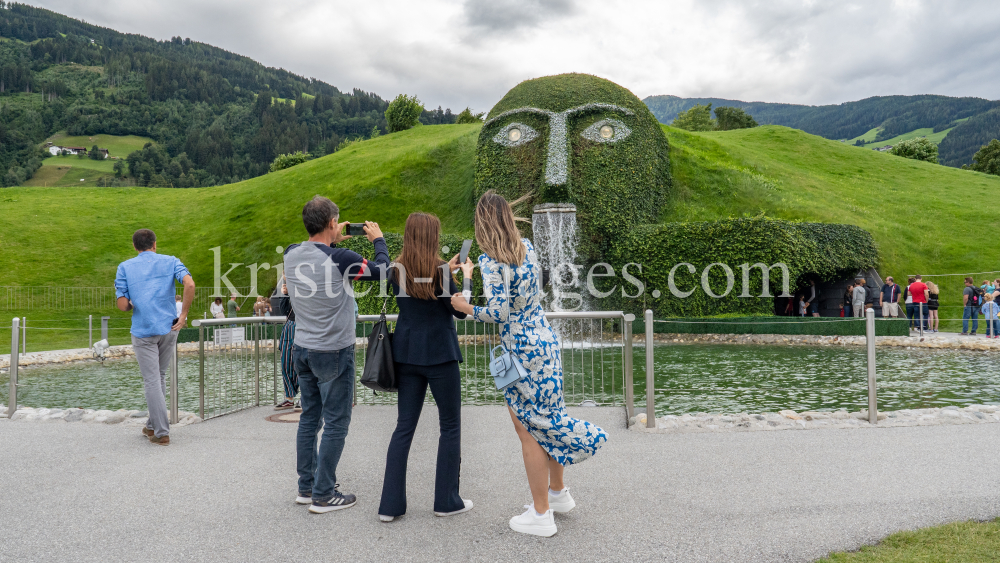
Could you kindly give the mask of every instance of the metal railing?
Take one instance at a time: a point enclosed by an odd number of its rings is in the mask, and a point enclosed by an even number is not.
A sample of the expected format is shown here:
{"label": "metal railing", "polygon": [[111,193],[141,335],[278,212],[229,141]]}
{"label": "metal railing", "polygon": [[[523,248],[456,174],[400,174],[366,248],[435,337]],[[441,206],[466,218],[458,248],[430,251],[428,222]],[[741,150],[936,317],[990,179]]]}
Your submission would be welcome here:
{"label": "metal railing", "polygon": [[[645,335],[646,383],[645,389],[646,399],[646,428],[656,428],[655,391],[655,373],[654,350],[655,346],[653,324],[659,321],[653,320],[653,311],[647,309],[644,313]],[[868,307],[866,311],[865,331],[867,351],[867,380],[868,422],[873,425],[877,423],[877,397],[875,309]]]}
{"label": "metal railing", "polygon": [[[213,418],[255,406],[260,406],[262,398],[272,404],[276,403],[280,381],[279,354],[277,342],[286,319],[285,317],[239,317],[223,319],[194,319],[191,324],[199,329],[199,416],[203,419]],[[172,409],[177,402],[172,396]]]}
{"label": "metal railing", "polygon": [[[199,414],[205,420],[261,404],[262,398],[278,403],[281,393],[280,351],[277,344],[286,317],[243,317],[227,319],[195,319],[191,324],[199,329]],[[632,343],[631,325],[635,316],[618,311],[608,312],[551,312],[545,314],[560,335],[564,393],[567,405],[624,406],[629,417],[633,416]],[[499,325],[459,319],[455,325],[464,361],[461,365],[463,405],[504,404],[503,393],[496,389],[488,369],[490,350],[499,343]],[[396,404],[396,393],[374,393],[359,382],[364,368],[367,337],[380,317],[376,314],[357,317],[355,362],[356,368],[355,403],[369,405]],[[391,328],[395,323],[398,315],[386,315]],[[427,402],[433,402],[432,394],[427,394]]]}

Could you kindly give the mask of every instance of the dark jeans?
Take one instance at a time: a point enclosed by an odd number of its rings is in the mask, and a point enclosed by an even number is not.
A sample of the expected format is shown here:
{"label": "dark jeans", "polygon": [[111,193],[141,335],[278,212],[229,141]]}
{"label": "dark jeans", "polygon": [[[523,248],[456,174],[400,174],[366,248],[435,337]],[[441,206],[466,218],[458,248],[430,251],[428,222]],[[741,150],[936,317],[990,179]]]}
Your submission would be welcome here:
{"label": "dark jeans", "polygon": [[848,302],[843,305],[844,317],[851,317],[853,316],[852,307],[851,303]]}
{"label": "dark jeans", "polygon": [[[296,441],[297,453],[298,491],[310,492],[314,500],[327,501],[333,496],[336,482],[336,469],[341,456],[351,419],[355,376],[354,345],[340,350],[327,352],[310,350],[297,346],[292,346],[292,356],[300,387],[302,408]],[[316,444],[321,421],[323,425],[323,434],[321,442]]]}
{"label": "dark jeans", "polygon": [[963,312],[963,333],[969,333],[969,319],[972,318],[972,334],[976,333],[978,329],[978,318],[979,312],[977,307],[965,306]]}
{"label": "dark jeans", "polygon": [[396,363],[396,371],[398,382],[398,420],[388,450],[382,495],[378,514],[388,516],[400,516],[406,512],[406,476],[408,455],[429,384],[439,412],[440,430],[437,458],[434,512],[452,512],[464,508],[464,503],[459,494],[459,485],[461,454],[461,384],[458,361],[453,361],[431,366],[419,366],[410,364]]}
{"label": "dark jeans", "polygon": [[911,329],[917,327],[919,320],[917,310],[917,304],[912,303],[908,303],[904,305],[906,310],[906,315],[909,320],[909,326]]}

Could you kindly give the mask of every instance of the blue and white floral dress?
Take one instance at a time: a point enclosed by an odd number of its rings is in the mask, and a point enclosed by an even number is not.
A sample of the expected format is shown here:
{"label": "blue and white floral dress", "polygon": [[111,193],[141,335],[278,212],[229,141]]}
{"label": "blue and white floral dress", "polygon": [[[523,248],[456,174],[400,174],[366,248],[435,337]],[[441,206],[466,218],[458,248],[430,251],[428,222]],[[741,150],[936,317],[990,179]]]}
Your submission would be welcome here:
{"label": "blue and white floral dress", "polygon": [[589,458],[608,440],[604,430],[588,422],[570,417],[565,410],[560,344],[557,336],[545,318],[541,303],[540,271],[535,251],[530,241],[523,239],[528,251],[525,261],[515,268],[505,264],[510,282],[509,293],[504,290],[503,266],[484,254],[477,259],[484,281],[484,292],[487,299],[487,307],[474,306],[474,318],[479,321],[501,324],[501,342],[521,363],[529,375],[504,391],[508,404],[524,426],[550,456],[562,465],[574,464]]}

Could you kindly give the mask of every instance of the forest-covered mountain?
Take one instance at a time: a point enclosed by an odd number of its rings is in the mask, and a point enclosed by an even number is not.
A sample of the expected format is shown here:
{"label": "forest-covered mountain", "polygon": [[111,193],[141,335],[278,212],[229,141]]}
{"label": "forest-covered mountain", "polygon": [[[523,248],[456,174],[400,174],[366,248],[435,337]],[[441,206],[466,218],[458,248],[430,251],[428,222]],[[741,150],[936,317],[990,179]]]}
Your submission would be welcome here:
{"label": "forest-covered mountain", "polygon": [[[31,176],[45,155],[36,147],[51,134],[64,129],[70,135],[137,135],[152,138],[156,143],[128,162],[137,166],[134,177],[141,185],[203,186],[227,183],[265,174],[276,155],[297,151],[323,155],[333,152],[346,140],[367,137],[386,130],[384,115],[388,102],[374,94],[356,89],[346,93],[329,84],[280,69],[266,67],[249,58],[178,36],[166,42],[92,25],[43,9],[0,0],[0,186],[18,185]],[[425,112],[420,120],[428,124],[454,123],[453,113],[439,109]]]}
{"label": "forest-covered mountain", "polygon": [[711,103],[713,107],[726,106],[738,107],[749,113],[758,123],[784,125],[834,140],[855,138],[875,128],[881,128],[875,141],[882,141],[920,128],[933,128],[935,132],[954,127],[939,145],[939,162],[953,167],[971,163],[973,154],[992,139],[1000,137],[1000,102],[970,97],[961,98],[933,95],[903,96],[882,96],[834,105],[814,106],[778,103],[754,102],[713,98],[683,98],[667,95],[647,97],[644,101],[660,122],[669,124],[679,112],[684,111],[695,105]]}

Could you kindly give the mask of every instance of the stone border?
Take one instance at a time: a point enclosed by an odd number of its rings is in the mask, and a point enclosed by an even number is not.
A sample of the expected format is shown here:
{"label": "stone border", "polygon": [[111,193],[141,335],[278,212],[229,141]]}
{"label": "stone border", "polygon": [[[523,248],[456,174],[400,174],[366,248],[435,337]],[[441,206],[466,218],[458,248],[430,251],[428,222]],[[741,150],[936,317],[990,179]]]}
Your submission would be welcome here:
{"label": "stone border", "polygon": [[[25,407],[19,405],[10,421],[45,422],[88,422],[110,424],[123,424],[136,427],[145,425],[148,417],[147,411],[130,410],[122,409],[118,411],[71,408],[66,409]],[[182,426],[202,422],[201,418],[194,413],[179,411],[179,422],[170,426]],[[0,416],[6,417],[7,406],[0,406]]]}
{"label": "stone border", "polygon": [[702,413],[664,416],[656,418],[656,428],[646,428],[646,413],[640,413],[629,419],[629,430],[657,434],[686,433],[766,431],[830,428],[881,428],[995,423],[1000,422],[1000,406],[990,405],[971,405],[963,408],[952,406],[942,408],[906,409],[895,411],[880,411],[877,415],[877,422],[874,426],[868,422],[868,411],[849,412],[845,410],[830,412],[818,412],[810,411],[798,413],[791,410],[784,410],[777,413],[767,412],[760,414],[714,414]]}
{"label": "stone border", "polygon": [[[655,333],[653,342],[662,343],[710,343],[833,346],[865,346],[867,342],[864,336],[779,335],[769,334],[693,334]],[[982,335],[970,336],[960,336],[955,333],[941,333],[927,334],[923,337],[916,336],[914,332],[914,336],[876,336],[876,346],[885,347],[967,350],[974,351],[1000,351],[1000,339],[988,339]],[[634,335],[633,340],[634,344],[641,344],[645,342],[644,335]]]}

